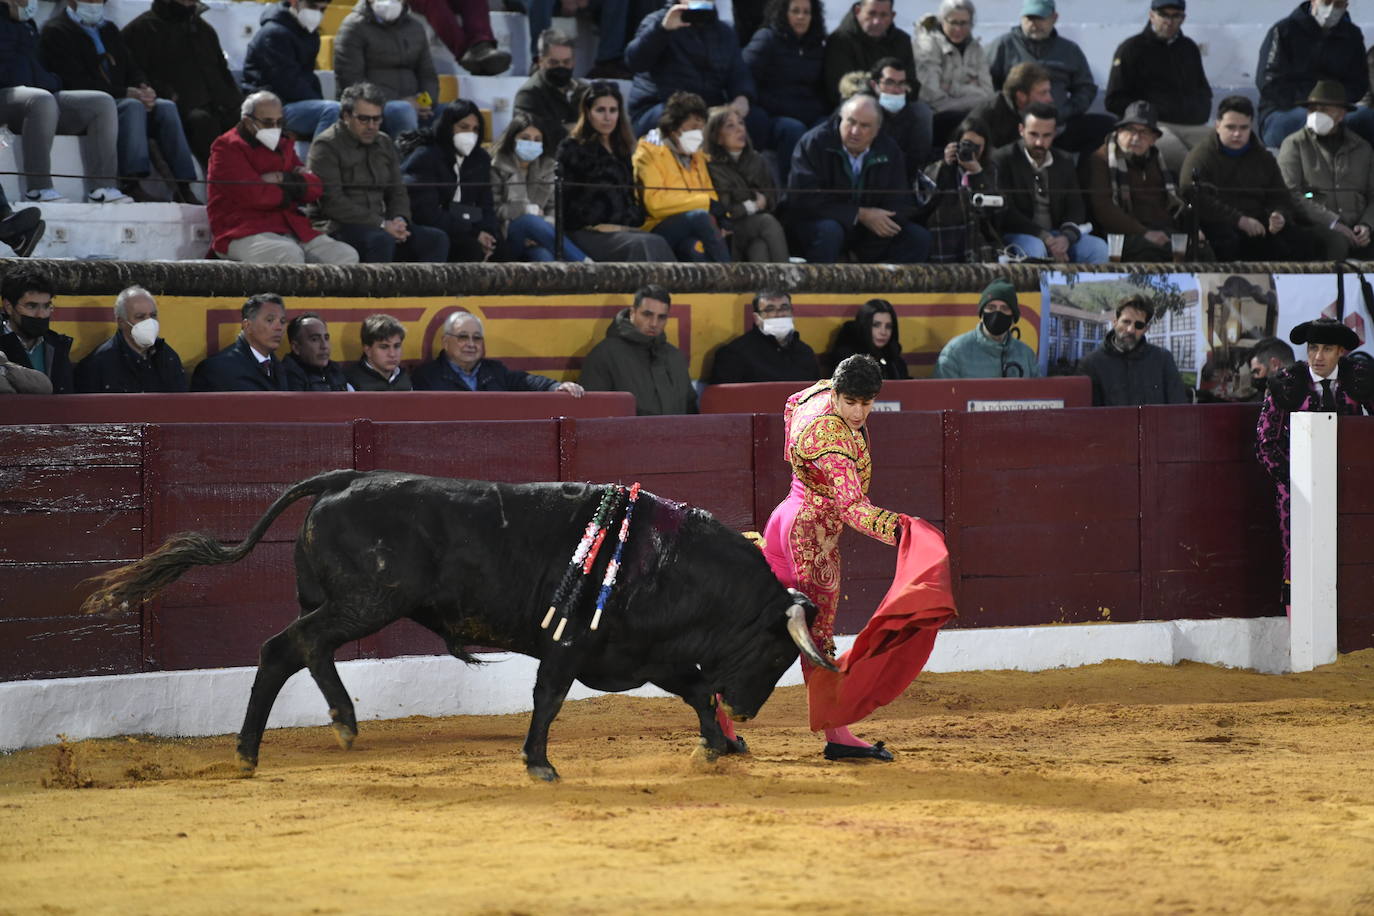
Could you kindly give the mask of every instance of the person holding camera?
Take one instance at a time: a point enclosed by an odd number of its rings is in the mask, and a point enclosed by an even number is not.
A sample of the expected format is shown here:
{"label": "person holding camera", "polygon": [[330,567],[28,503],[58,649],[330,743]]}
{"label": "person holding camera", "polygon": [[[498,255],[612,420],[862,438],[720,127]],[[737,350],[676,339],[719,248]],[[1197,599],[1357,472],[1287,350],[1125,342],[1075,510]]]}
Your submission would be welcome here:
{"label": "person holding camera", "polygon": [[932,263],[943,263],[996,260],[990,251],[1001,246],[1001,240],[989,218],[996,208],[985,203],[985,194],[995,201],[996,171],[989,158],[988,127],[980,118],[968,117],[958,125],[950,142],[945,145],[942,158],[927,167],[926,174],[935,184],[934,195],[922,220],[932,234],[932,247],[929,259]]}

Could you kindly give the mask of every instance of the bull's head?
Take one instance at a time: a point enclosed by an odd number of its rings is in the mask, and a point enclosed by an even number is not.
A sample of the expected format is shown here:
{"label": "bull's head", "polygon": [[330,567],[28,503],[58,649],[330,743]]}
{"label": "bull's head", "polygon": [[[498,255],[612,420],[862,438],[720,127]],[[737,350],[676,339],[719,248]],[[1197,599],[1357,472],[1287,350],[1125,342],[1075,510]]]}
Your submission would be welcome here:
{"label": "bull's head", "polygon": [[814,665],[833,671],[838,671],[837,665],[817,648],[810,634],[809,623],[816,616],[817,608],[809,598],[796,589],[788,589],[794,603],[786,611],[788,633],[803,655]]}

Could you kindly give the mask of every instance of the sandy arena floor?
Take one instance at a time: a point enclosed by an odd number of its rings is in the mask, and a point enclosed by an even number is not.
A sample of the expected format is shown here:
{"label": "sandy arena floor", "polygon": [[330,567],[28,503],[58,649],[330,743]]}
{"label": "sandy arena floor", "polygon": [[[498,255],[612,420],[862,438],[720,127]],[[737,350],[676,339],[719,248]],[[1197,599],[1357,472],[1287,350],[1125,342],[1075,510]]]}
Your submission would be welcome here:
{"label": "sandy arena floor", "polygon": [[[268,732],[255,779],[233,778],[231,736],[190,740],[131,738],[79,742],[65,764],[54,746],[0,757],[0,913],[425,913],[525,914],[794,913],[1217,913],[1374,914],[1374,649],[1308,675],[1272,676],[1187,664],[1174,668],[1117,662],[1075,670],[924,675],[904,698],[857,729],[886,740],[899,756],[893,765],[825,763],[805,726],[802,689],[781,689],[744,733],[754,754],[708,766],[692,762],[691,711],[676,701],[611,697],[568,704],[554,728],[549,752],[564,782],[530,784],[518,759],[524,715],[364,723],[354,752],[341,752],[327,727]],[[89,782],[89,789],[45,788],[44,781]]]}

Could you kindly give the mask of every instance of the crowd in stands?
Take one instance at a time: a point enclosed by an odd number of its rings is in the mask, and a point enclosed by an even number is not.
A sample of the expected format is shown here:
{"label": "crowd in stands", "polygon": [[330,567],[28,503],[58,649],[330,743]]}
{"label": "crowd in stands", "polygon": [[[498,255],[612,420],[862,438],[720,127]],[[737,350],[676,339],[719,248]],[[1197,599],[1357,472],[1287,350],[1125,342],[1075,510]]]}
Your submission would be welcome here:
{"label": "crowd in stands", "polygon": [[[65,0],[40,28],[31,2],[7,0],[0,18],[0,119],[22,138],[25,197],[39,205],[63,200],[52,184],[49,151],[54,133],[82,135],[89,201],[110,203],[158,198],[196,203],[197,162],[206,173],[213,255],[252,263],[459,262],[546,260],[960,262],[1010,257],[1062,262],[1343,258],[1369,246],[1374,200],[1374,120],[1369,77],[1374,58],[1342,0],[1304,0],[1269,29],[1258,52],[1259,109],[1241,95],[1214,101],[1198,47],[1183,31],[1187,0],[1140,0],[1149,21],[1113,55],[1103,112],[1091,111],[1099,91],[1081,47],[1059,33],[1055,0],[1024,0],[1019,23],[982,45],[972,0],[945,0],[904,31],[893,0],[858,0],[828,35],[821,0],[735,3],[733,26],[706,0],[643,5],[649,0],[510,0],[542,28],[554,13],[587,10],[603,27],[592,76],[630,77],[628,95],[611,79],[578,80],[572,37],[544,28],[533,34],[534,71],[515,97],[515,116],[500,137],[490,137],[483,112],[468,99],[442,104],[424,19],[469,73],[501,73],[511,60],[495,43],[486,4],[477,0],[357,0],[332,42],[338,98],[326,99],[315,70],[326,0],[285,0],[266,6],[237,81],[197,0],[159,0],[121,30],[105,17],[104,0]],[[2,237],[32,251],[37,215]]]}

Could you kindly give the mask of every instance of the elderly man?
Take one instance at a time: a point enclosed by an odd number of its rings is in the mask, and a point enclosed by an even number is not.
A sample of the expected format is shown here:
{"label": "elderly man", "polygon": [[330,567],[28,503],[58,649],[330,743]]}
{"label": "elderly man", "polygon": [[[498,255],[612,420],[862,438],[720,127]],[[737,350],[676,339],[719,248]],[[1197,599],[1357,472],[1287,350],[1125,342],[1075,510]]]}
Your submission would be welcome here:
{"label": "elderly man", "polygon": [[1123,41],[1114,54],[1104,103],[1107,110],[1123,117],[1129,105],[1142,100],[1151,104],[1159,119],[1159,149],[1169,169],[1177,174],[1188,151],[1210,133],[1212,90],[1204,69],[1198,44],[1180,32],[1186,15],[1186,0],[1152,0],[1147,24],[1142,32]]}
{"label": "elderly man", "polygon": [[1146,296],[1136,295],[1122,300],[1117,306],[1115,323],[1099,348],[1085,355],[1079,364],[1080,371],[1091,378],[1094,406],[1134,406],[1188,403],[1189,398],[1171,352],[1147,342],[1144,333],[1154,316],[1154,305]]}
{"label": "elderly man", "polygon": [[651,283],[637,291],[632,306],[620,312],[607,329],[605,339],[596,345],[586,357],[582,368],[581,381],[587,391],[624,391],[635,395],[637,415],[693,414],[698,412],[697,396],[690,377],[687,361],[679,349],[667,342],[665,331],[672,299],[666,288]]}
{"label": "elderly man", "polygon": [[192,391],[288,391],[285,371],[275,354],[283,339],[287,322],[283,300],[275,293],[263,293],[249,297],[241,308],[241,333],[231,345],[200,362],[192,375]]}
{"label": "elderly man", "polygon": [[782,290],[766,289],[755,294],[752,303],[753,326],[748,331],[725,344],[715,353],[709,384],[786,381],[813,382],[822,376],[815,351],[801,339],[793,324],[793,308],[790,295]]}
{"label": "elderly man", "polygon": [[1032,103],[1053,104],[1050,74],[1044,67],[1032,62],[1022,62],[1011,68],[1000,91],[994,97],[975,108],[970,117],[982,120],[988,127],[987,147],[994,149],[1015,142],[1019,136],[1019,128],[1024,111]]}
{"label": "elderly man", "polygon": [[356,391],[409,391],[413,388],[409,375],[401,365],[404,339],[406,335],[405,327],[393,316],[378,313],[367,317],[361,325],[361,338],[363,357],[345,368],[345,376],[350,386]]}
{"label": "elderly man", "polygon": [[862,262],[917,263],[927,260],[931,242],[930,232],[909,218],[914,205],[903,152],[893,139],[880,134],[881,111],[874,97],[859,93],[843,103],[835,116],[804,134],[794,152],[783,218],[796,251],[812,263],[834,263],[846,254]]}
{"label": "elderly man", "polygon": [[289,390],[318,392],[351,390],[339,364],[331,359],[331,339],[327,323],[314,312],[306,312],[291,319],[287,326],[286,333],[291,351],[282,361],[287,380]]}
{"label": "elderly man", "polygon": [[280,98],[269,92],[259,90],[242,101],[240,123],[215,140],[211,150],[207,210],[214,252],[235,261],[266,264],[299,263],[356,264],[359,256],[353,248],[314,229],[301,207],[318,200],[324,190],[320,178],[306,169],[298,157],[293,144],[283,138],[284,114]]}
{"label": "elderly man", "polygon": [[1019,23],[989,44],[989,68],[995,86],[1001,87],[1013,66],[1028,61],[1039,63],[1050,72],[1053,103],[1060,113],[1059,121],[1062,132],[1056,144],[1065,149],[1076,153],[1094,150],[1111,127],[1112,118],[1104,114],[1089,114],[1088,110],[1095,100],[1097,88],[1085,55],[1079,45],[1057,33],[1058,16],[1054,0],[1024,0]]}
{"label": "elderly man", "polygon": [[1020,311],[1015,288],[1009,280],[996,279],[987,286],[980,297],[978,326],[950,340],[940,352],[932,377],[946,379],[1040,377],[1039,362],[1034,350],[1011,333],[1014,325],[1019,322]]}
{"label": "elderly man", "polygon": [[[1303,126],[1306,115],[1301,100],[1309,96],[1319,79],[1339,81],[1348,100],[1361,100],[1370,87],[1362,32],[1349,15],[1346,0],[1302,0],[1288,16],[1271,26],[1261,43],[1256,71],[1256,83],[1260,93],[1258,132],[1266,147],[1279,147],[1286,137]],[[1374,109],[1362,108],[1352,114],[1346,126],[1374,144]]]}
{"label": "elderly man", "polygon": [[1320,80],[1302,105],[1308,110],[1306,126],[1286,136],[1279,151],[1278,164],[1286,185],[1297,198],[1300,211],[1319,240],[1327,260],[1338,261],[1354,256],[1367,260],[1374,218],[1374,147],[1348,127],[1348,113],[1356,108],[1347,101],[1342,86],[1334,80]]}
{"label": "elderly man", "polygon": [[282,0],[266,7],[260,18],[260,26],[248,43],[244,60],[243,85],[249,92],[270,91],[282,99],[286,130],[307,143],[339,119],[338,101],[324,99],[321,84],[314,71],[321,43],[318,31],[330,0]]}
{"label": "elderly man", "polygon": [[385,97],[381,90],[367,82],[346,88],[341,95],[341,119],[319,135],[311,146],[307,168],[323,181],[323,194],[313,205],[315,228],[353,247],[365,263],[389,263],[395,261],[446,262],[450,240],[444,231],[431,227],[410,224],[410,200],[403,183],[398,154],[392,139],[380,130]]}
{"label": "elderly man", "polygon": [[528,113],[543,134],[544,149],[553,152],[578,118],[577,98],[587,83],[572,76],[575,65],[574,38],[559,31],[549,28],[538,36],[538,53],[536,70],[517,92],[514,101],[516,111]]}
{"label": "elderly man", "polygon": [[550,378],[509,368],[499,361],[486,358],[484,328],[480,319],[465,311],[456,311],[448,316],[443,324],[442,353],[415,370],[412,380],[415,390],[458,391],[478,392],[487,391],[561,391],[580,398],[584,392],[583,386],[574,382],[559,382]]}
{"label": "elderly man", "polygon": [[1295,355],[1289,344],[1276,337],[1266,337],[1257,342],[1251,353],[1248,365],[1250,372],[1251,386],[1256,392],[1255,399],[1262,400],[1270,381],[1280,372],[1295,364]]}
{"label": "elderly man", "polygon": [[53,309],[53,284],[47,275],[29,265],[7,270],[0,282],[0,307],[4,322],[0,327],[0,349],[12,364],[41,372],[51,381],[52,394],[72,393],[75,389],[70,353],[73,341],[71,337],[54,332],[49,326]]}
{"label": "elderly man", "polygon": [[87,393],[182,392],[187,391],[187,379],[181,360],[173,348],[159,336],[158,308],[155,298],[141,286],[131,286],[120,292],[115,299],[113,310],[117,327],[116,332],[77,365],[75,375],[77,391]]}
{"label": "elderly man", "polygon": [[1094,227],[1099,234],[1120,234],[1124,236],[1121,260],[1128,262],[1168,262],[1173,256],[1171,233],[1184,232],[1185,204],[1178,195],[1175,179],[1156,144],[1162,135],[1151,102],[1140,101],[1130,104],[1103,146],[1080,162],[1080,172],[1084,177]]}
{"label": "elderly man", "polygon": [[1070,157],[1061,151],[1056,155],[1052,149],[1058,115],[1054,106],[1035,102],[1023,112],[1019,140],[996,151],[991,158],[1007,201],[1000,215],[1000,228],[1007,243],[1016,245],[1030,257],[1051,259],[1058,262],[1101,263],[1107,261],[1107,246],[1101,238],[1085,232],[1086,215],[1081,192]]}

